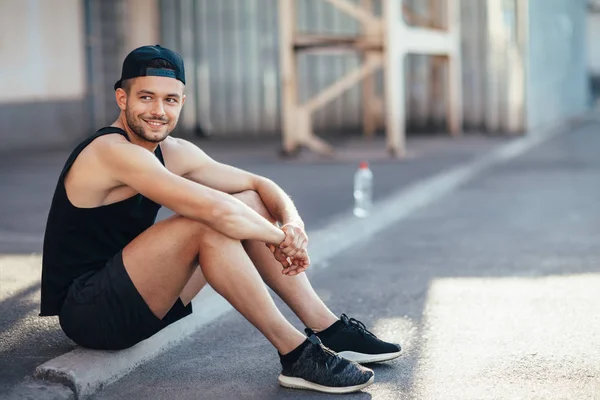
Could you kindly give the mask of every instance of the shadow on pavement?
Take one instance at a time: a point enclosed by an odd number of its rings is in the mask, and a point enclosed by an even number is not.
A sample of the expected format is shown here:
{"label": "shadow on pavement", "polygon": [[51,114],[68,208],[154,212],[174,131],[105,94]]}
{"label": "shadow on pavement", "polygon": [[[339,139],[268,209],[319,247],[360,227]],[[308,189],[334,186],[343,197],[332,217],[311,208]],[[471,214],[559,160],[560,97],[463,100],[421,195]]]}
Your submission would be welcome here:
{"label": "shadow on pavement", "polygon": [[0,392],[7,392],[10,387],[15,385],[27,376],[31,375],[37,366],[46,361],[72,350],[75,346],[63,333],[56,317],[44,318],[38,317],[39,308],[38,304],[39,290],[39,283],[35,283],[0,302],[0,366]]}
{"label": "shadow on pavement", "polygon": [[0,301],[0,338],[5,333],[11,330],[15,324],[16,324],[26,316],[31,314],[38,309],[37,303],[33,303],[27,300],[27,298],[40,291],[40,283],[35,283],[24,289],[23,289],[11,296]]}

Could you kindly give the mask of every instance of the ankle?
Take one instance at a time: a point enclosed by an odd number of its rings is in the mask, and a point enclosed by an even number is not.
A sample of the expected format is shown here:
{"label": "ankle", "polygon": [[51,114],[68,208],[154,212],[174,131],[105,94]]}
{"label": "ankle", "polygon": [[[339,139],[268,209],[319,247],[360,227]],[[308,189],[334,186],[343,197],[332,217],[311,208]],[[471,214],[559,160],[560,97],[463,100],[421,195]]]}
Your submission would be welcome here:
{"label": "ankle", "polygon": [[309,344],[310,343],[308,338],[307,338],[299,345],[292,350],[288,352],[283,354],[279,352],[280,359],[282,363],[286,363],[290,364],[295,362],[299,358],[301,354],[304,350]]}
{"label": "ankle", "polygon": [[297,331],[298,334],[292,337],[288,337],[284,340],[280,342],[274,344],[275,347],[280,355],[285,355],[293,351],[302,345],[307,339],[304,335]]}
{"label": "ankle", "polygon": [[311,329],[313,332],[318,333],[323,331],[329,328],[339,320],[337,317],[332,314],[321,317],[318,321],[314,321],[314,323],[310,325],[306,326]]}

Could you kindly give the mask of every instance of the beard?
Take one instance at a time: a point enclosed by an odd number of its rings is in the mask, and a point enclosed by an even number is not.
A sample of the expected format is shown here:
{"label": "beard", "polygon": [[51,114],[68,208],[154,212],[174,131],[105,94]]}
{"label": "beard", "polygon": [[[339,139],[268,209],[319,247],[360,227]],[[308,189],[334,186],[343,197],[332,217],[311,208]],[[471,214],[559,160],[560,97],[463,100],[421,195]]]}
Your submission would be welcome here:
{"label": "beard", "polygon": [[[145,141],[153,143],[160,143],[170,134],[173,129],[171,122],[168,118],[164,117],[160,118],[142,116],[138,117],[134,116],[128,109],[125,114],[127,123],[134,134]],[[147,132],[147,128],[144,124],[144,120],[162,122],[166,124],[158,131],[151,131]]]}

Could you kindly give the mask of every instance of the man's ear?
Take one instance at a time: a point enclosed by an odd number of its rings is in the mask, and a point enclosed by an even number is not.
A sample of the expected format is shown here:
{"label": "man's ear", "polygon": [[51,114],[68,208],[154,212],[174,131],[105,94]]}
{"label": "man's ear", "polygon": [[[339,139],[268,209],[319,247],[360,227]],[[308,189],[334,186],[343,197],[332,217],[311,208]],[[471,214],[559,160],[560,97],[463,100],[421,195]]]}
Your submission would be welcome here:
{"label": "man's ear", "polygon": [[186,98],[186,96],[187,95],[183,94],[181,102],[181,106],[183,106],[185,102]]}
{"label": "man's ear", "polygon": [[123,111],[126,109],[127,99],[127,94],[125,90],[121,88],[117,88],[115,92],[115,97],[119,108]]}

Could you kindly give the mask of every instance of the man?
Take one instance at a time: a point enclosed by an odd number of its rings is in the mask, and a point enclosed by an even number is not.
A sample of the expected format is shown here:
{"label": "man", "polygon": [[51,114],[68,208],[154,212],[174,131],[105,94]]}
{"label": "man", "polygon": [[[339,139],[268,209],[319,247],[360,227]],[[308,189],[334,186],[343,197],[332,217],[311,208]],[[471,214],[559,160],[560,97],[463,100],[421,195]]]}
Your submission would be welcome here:
{"label": "man", "polygon": [[[168,136],[175,127],[184,102],[185,75],[183,61],[177,53],[157,45],[135,49],[124,60],[121,79],[115,84],[116,100],[121,112],[112,126],[101,129],[86,139],[73,151],[60,175],[47,222],[43,253],[41,316],[58,315],[64,333],[80,346],[98,349],[122,349],[132,346],[192,312],[191,301],[207,282],[266,337],[278,351],[283,369],[278,381],[284,386],[338,393],[360,390],[373,382],[373,372],[357,363],[389,360],[400,356],[400,346],[378,340],[360,322],[343,315],[339,320],[323,303],[312,288],[304,272],[310,264],[304,225],[290,198],[273,181],[215,161],[190,142]],[[277,309],[265,286],[265,282],[285,301],[305,325],[308,338],[292,326]],[[173,210],[176,215],[155,224],[155,218],[161,205]]]}

